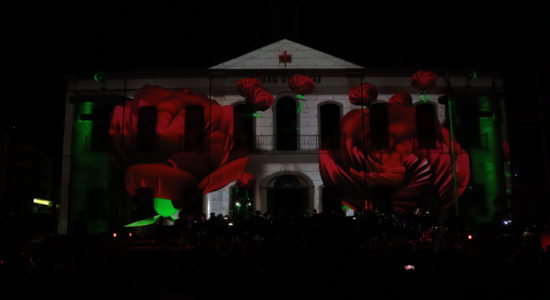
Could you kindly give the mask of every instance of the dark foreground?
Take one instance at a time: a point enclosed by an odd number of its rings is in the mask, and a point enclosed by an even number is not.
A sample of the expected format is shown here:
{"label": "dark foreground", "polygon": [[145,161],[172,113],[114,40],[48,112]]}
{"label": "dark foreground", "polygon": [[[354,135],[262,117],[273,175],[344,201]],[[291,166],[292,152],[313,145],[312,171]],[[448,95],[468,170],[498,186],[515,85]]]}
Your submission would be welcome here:
{"label": "dark foreground", "polygon": [[82,237],[51,236],[42,241],[11,247],[3,246],[0,268],[2,279],[2,299],[15,292],[18,298],[34,298],[50,296],[58,298],[135,299],[418,299],[466,299],[471,296],[486,299],[550,299],[550,253],[542,251],[538,234],[525,230],[494,226],[474,231],[442,229],[408,220],[365,218],[322,217],[288,221],[269,221],[262,218],[234,221],[230,227],[227,220],[190,222],[184,226],[150,228],[150,232],[119,231],[116,238],[110,234]]}

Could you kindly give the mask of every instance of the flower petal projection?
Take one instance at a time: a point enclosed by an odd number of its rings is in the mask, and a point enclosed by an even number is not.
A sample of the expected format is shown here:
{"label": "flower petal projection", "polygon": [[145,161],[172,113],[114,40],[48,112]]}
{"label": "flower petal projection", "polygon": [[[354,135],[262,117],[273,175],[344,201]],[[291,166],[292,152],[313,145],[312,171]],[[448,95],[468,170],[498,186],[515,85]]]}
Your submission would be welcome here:
{"label": "flower petal projection", "polygon": [[367,105],[372,102],[377,100],[378,94],[376,87],[372,83],[365,82],[361,84],[353,87],[349,91],[349,100],[352,104],[357,105]]}
{"label": "flower petal projection", "polygon": [[250,106],[251,110],[256,111],[264,111],[271,107],[274,103],[274,99],[272,95],[263,87],[255,86],[250,91],[247,97],[246,96],[245,102]]}
{"label": "flower petal projection", "polygon": [[189,172],[173,167],[162,164],[136,164],[131,166],[127,169],[125,179],[127,191],[128,191],[130,195],[135,195],[135,191],[139,188],[149,188],[154,190],[154,197],[159,198],[170,199],[176,201],[182,198],[182,191],[193,186],[197,186],[197,181],[193,175]]}
{"label": "flower petal projection", "polygon": [[[126,188],[132,196],[138,188],[153,188],[155,198],[170,199],[175,207],[191,207],[188,201],[200,201],[200,194],[216,190],[239,178],[244,172],[248,159],[236,159],[232,156],[233,142],[233,106],[223,106],[201,94],[194,93],[188,89],[173,91],[156,86],[146,86],[136,92],[133,100],[115,107],[109,132],[115,149],[121,158],[123,165],[127,165],[126,176]],[[145,152],[138,149],[136,142],[139,136],[140,108],[147,107],[156,118],[153,122],[156,138],[151,140],[155,144],[154,151]],[[248,85],[252,87],[257,86],[260,82],[251,80]],[[186,134],[192,136],[186,140]],[[185,128],[189,125],[191,132]]]}
{"label": "flower petal projection", "polygon": [[232,161],[227,164],[220,167],[203,179],[198,186],[202,190],[204,194],[217,190],[225,186],[235,180],[243,174],[245,169],[248,162],[248,157],[244,157]]}
{"label": "flower petal projection", "polygon": [[411,95],[405,92],[399,92],[392,96],[388,101],[389,103],[394,104],[399,104],[408,106],[412,106],[412,99]]}
{"label": "flower petal projection", "polygon": [[315,83],[312,78],[309,77],[304,75],[296,74],[295,73],[288,81],[289,88],[291,89],[293,93],[297,94],[301,94],[303,95],[312,93],[315,88]]}
{"label": "flower petal projection", "polygon": [[[370,114],[369,109],[349,111],[341,120],[342,135],[340,149],[320,151],[320,173],[325,186],[338,187],[341,194],[339,199],[356,207],[371,208],[375,197],[373,191],[380,187],[389,191],[393,209],[407,211],[419,206],[421,198],[427,195],[435,195],[441,208],[452,204],[453,196],[453,173],[449,134],[448,130],[435,121],[435,149],[418,149],[416,143],[416,113],[410,102],[407,94],[398,94],[391,99],[399,99],[387,104],[390,145],[388,149],[377,149],[370,144],[369,139],[371,132],[369,121]],[[456,154],[457,194],[461,195],[467,186],[470,174],[468,154],[455,142],[453,146]]]}
{"label": "flower petal projection", "polygon": [[262,82],[255,78],[246,78],[238,81],[237,82],[237,89],[240,95],[244,97],[248,97],[253,89],[257,87],[264,88]]}
{"label": "flower petal projection", "polygon": [[243,173],[236,181],[236,185],[239,187],[248,188],[252,188],[254,185],[256,181],[256,179],[254,175],[250,173]]}
{"label": "flower petal projection", "polygon": [[241,96],[245,97],[245,101],[252,111],[264,111],[271,107],[274,103],[274,99],[272,95],[267,91],[262,83],[258,79],[254,78],[245,78],[237,81],[237,90]]}
{"label": "flower petal projection", "polygon": [[435,88],[438,76],[437,75],[437,74],[431,71],[418,71],[412,75],[411,80],[411,85],[416,88],[420,90],[427,90]]}
{"label": "flower petal projection", "polygon": [[[146,157],[150,160],[164,160],[180,150],[185,132],[186,109],[191,106],[197,106],[202,107],[205,123],[204,133],[208,133],[211,127],[215,129],[221,128],[227,134],[231,134],[232,126],[226,126],[232,119],[225,122],[224,118],[230,115],[232,118],[232,111],[228,114],[224,114],[225,109],[216,102],[201,94],[193,93],[189,90],[172,91],[156,86],[146,85],[135,93],[132,101],[116,106],[114,110],[109,132],[114,149],[122,156],[125,164],[130,164],[141,161]],[[140,119],[139,121],[140,108],[151,107],[156,113],[156,123],[152,125],[156,131],[155,149],[152,153],[138,153],[136,139],[138,135]]]}

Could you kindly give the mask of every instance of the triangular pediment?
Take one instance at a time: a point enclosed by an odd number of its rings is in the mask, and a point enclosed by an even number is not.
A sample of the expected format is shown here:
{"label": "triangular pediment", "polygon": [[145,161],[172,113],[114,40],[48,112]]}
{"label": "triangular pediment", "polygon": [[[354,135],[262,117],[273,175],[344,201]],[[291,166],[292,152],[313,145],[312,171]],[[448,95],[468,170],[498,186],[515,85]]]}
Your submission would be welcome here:
{"label": "triangular pediment", "polygon": [[363,69],[363,67],[314,49],[286,39],[276,42],[238,57],[209,68],[215,70],[237,70],[268,69],[332,69],[336,70],[355,69]]}

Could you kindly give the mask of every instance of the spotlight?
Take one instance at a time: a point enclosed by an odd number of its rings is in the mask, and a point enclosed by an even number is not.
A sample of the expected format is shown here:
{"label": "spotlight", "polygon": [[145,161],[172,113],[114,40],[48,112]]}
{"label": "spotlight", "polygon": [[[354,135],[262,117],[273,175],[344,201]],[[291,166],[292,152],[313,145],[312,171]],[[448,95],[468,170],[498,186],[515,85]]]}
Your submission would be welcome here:
{"label": "spotlight", "polygon": [[229,221],[228,226],[230,226],[230,227],[234,225],[234,223],[230,222]]}
{"label": "spotlight", "polygon": [[33,203],[40,205],[44,205],[50,207],[52,207],[53,203],[52,201],[48,200],[46,200],[38,198],[34,198],[33,201]]}
{"label": "spotlight", "polygon": [[112,234],[113,238],[117,238],[117,233],[116,232]]}
{"label": "spotlight", "polygon": [[473,239],[473,235],[472,234],[468,234],[467,237],[468,240],[472,240]]}
{"label": "spotlight", "polygon": [[408,271],[413,271],[415,270],[415,266],[413,265],[406,265],[405,264],[404,269]]}
{"label": "spotlight", "polygon": [[507,220],[503,220],[503,224],[506,226],[510,225],[512,222],[511,220],[505,219]]}
{"label": "spotlight", "polygon": [[133,235],[131,231],[129,234],[128,232],[128,236],[131,238]]}

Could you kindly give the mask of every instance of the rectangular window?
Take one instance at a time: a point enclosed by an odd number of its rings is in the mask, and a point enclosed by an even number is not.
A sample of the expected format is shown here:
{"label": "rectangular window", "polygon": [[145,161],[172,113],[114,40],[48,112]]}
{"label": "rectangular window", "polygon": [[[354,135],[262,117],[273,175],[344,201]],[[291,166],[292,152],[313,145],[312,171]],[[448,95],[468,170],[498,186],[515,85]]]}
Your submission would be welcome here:
{"label": "rectangular window", "polygon": [[90,138],[90,152],[106,152],[110,150],[109,130],[110,124],[111,112],[114,106],[105,104],[93,103],[92,110],[91,112],[80,115],[80,120],[84,121],[88,121],[92,122]]}
{"label": "rectangular window", "polygon": [[374,149],[389,149],[389,122],[388,109],[386,103],[377,103],[379,104],[374,104],[369,107],[369,114],[370,136],[370,146]]}
{"label": "rectangular window", "polygon": [[145,106],[138,109],[138,128],[136,140],[137,140],[137,147],[138,151],[143,152],[152,152],[155,150],[156,140],[156,132],[157,110],[155,106]]}
{"label": "rectangular window", "polygon": [[204,147],[203,148],[204,132],[204,108],[199,105],[190,105],[185,108],[185,117],[184,140],[184,144],[183,151],[191,151],[202,152]]}
{"label": "rectangular window", "polygon": [[431,149],[435,148],[436,134],[436,125],[437,119],[435,111],[435,106],[430,103],[423,103],[416,106],[416,127],[417,143],[417,147],[421,149]]}

